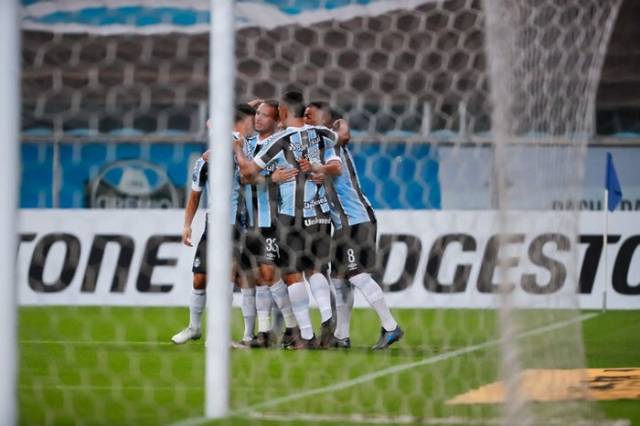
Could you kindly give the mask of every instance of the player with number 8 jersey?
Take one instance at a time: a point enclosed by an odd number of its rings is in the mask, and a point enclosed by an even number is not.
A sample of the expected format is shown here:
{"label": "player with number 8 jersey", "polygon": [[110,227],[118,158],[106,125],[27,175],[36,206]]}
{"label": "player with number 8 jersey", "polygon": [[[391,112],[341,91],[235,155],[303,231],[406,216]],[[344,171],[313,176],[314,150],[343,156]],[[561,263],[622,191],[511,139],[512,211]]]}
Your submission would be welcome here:
{"label": "player with number 8 jersey", "polygon": [[377,221],[372,207],[362,190],[353,158],[349,149],[350,132],[346,121],[333,116],[328,104],[321,102],[313,102],[305,110],[305,123],[330,126],[336,130],[338,137],[336,150],[345,171],[339,175],[329,176],[325,184],[332,208],[337,218],[333,238],[332,281],[336,290],[336,326],[332,346],[340,348],[347,348],[351,346],[349,335],[349,325],[353,300],[353,286],[359,288],[369,303],[377,313],[382,323],[380,338],[373,348],[374,350],[386,348],[399,340],[404,333],[392,315],[379,285],[372,277],[369,272],[375,264],[376,248]]}

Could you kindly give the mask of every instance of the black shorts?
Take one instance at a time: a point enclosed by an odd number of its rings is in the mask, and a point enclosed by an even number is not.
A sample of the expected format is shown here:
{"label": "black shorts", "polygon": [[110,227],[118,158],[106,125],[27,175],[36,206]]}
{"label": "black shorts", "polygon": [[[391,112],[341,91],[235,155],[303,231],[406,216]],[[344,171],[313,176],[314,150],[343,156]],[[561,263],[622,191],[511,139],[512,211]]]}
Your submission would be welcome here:
{"label": "black shorts", "polygon": [[268,228],[255,228],[247,230],[244,239],[244,252],[248,258],[251,268],[255,269],[262,264],[277,264],[279,256],[279,248],[277,231],[277,227],[273,226]]}
{"label": "black shorts", "polygon": [[351,226],[347,226],[333,233],[333,244],[332,275],[336,275],[343,276],[348,278],[364,272],[371,272],[376,263],[376,252],[377,226],[375,223],[367,222]]}
{"label": "black shorts", "polygon": [[[250,266],[249,258],[241,249],[243,242],[243,232],[239,225],[231,225],[232,229],[232,255],[234,260],[238,262],[240,266],[243,270],[249,268]],[[193,273],[207,274],[207,225],[197,246],[196,252],[193,263],[192,268]]]}
{"label": "black shorts", "polygon": [[280,254],[277,264],[284,274],[296,272],[300,273],[310,270],[321,271],[325,264],[329,263],[331,256],[331,222],[329,218],[321,217],[309,219],[301,223],[288,216],[279,215],[278,234],[278,239]]}

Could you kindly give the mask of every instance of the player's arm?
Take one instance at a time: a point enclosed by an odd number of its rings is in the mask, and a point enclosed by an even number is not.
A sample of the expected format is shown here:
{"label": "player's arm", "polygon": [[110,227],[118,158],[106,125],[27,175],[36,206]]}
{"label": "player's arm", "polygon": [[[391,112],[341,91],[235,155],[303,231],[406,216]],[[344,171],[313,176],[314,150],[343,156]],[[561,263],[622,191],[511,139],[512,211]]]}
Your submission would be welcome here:
{"label": "player's arm", "polygon": [[273,182],[278,184],[291,181],[295,179],[299,172],[297,168],[290,168],[286,169],[282,167],[278,167],[271,175],[271,179]]}
{"label": "player's arm", "polygon": [[350,128],[348,124],[345,119],[339,119],[334,122],[333,126],[333,130],[337,135],[337,141],[338,145],[342,145],[346,144],[350,141],[351,137]]}
{"label": "player's arm", "polygon": [[312,163],[307,159],[304,158],[299,161],[300,168],[303,172],[316,174],[317,175],[321,175],[338,176],[342,174],[342,164],[340,158],[336,155],[334,147],[334,139],[324,137],[326,147],[324,153],[323,164]]}
{"label": "player's arm", "polygon": [[324,170],[322,170],[326,175],[333,176],[338,176],[342,174],[342,162],[340,158],[336,153],[335,148],[338,137],[334,132],[331,132],[331,137],[324,137],[326,146],[324,153],[324,164],[322,165]]}
{"label": "player's arm", "polygon": [[261,98],[257,98],[253,100],[248,102],[248,105],[255,109],[257,109],[264,101],[265,100]]}
{"label": "player's arm", "polygon": [[208,163],[204,158],[200,158],[195,162],[192,178],[191,192],[185,208],[185,213],[182,236],[182,242],[186,245],[191,247],[193,244],[191,238],[192,231],[191,226],[199,205],[200,199],[207,179],[208,169]]}
{"label": "player's arm", "polygon": [[[294,180],[298,173],[299,173],[298,169],[293,168],[287,169],[282,167],[279,167],[270,174],[271,181],[278,184]],[[261,174],[259,174],[250,179],[241,178],[241,183],[246,184],[251,184],[253,185],[266,183],[267,177]]]}
{"label": "player's arm", "polygon": [[259,174],[256,174],[258,175],[243,177],[241,174],[240,183],[243,184],[248,184],[252,185],[261,184],[265,182],[266,181],[265,177]]}
{"label": "player's arm", "polygon": [[338,176],[342,174],[342,170],[341,161],[338,159],[333,159],[328,162],[324,164],[318,164],[309,162],[307,159],[301,159],[299,163],[300,165],[300,170],[306,173],[309,173],[333,176]]}
{"label": "player's arm", "polygon": [[285,139],[283,138],[272,138],[271,140],[267,141],[258,153],[254,156],[253,160],[249,160],[246,156],[243,149],[243,145],[237,141],[234,144],[234,152],[238,166],[240,170],[241,177],[247,179],[253,179],[259,172],[267,167],[272,162],[273,162],[284,149]]}
{"label": "player's arm", "polygon": [[247,183],[252,183],[262,169],[253,161],[249,160],[246,156],[244,152],[243,146],[244,142],[241,140],[236,140],[233,144],[233,150],[235,157],[236,162],[238,165],[240,172],[241,179]]}
{"label": "player's arm", "polygon": [[197,211],[202,193],[202,191],[196,191],[192,190],[189,196],[185,210],[184,224],[183,226],[182,239],[182,243],[192,248],[193,244],[191,239],[192,231],[191,225]]}

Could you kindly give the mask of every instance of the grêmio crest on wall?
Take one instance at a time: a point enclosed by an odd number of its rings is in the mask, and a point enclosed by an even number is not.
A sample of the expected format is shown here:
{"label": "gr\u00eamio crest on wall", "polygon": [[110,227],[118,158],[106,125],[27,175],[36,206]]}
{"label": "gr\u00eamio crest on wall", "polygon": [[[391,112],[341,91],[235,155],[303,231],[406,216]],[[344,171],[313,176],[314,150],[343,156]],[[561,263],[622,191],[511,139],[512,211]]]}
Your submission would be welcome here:
{"label": "gr\u00eamio crest on wall", "polygon": [[180,208],[179,195],[164,169],[154,164],[141,160],[126,160],[111,163],[104,167],[89,184],[89,207],[94,208],[106,208],[110,209],[127,208]]}

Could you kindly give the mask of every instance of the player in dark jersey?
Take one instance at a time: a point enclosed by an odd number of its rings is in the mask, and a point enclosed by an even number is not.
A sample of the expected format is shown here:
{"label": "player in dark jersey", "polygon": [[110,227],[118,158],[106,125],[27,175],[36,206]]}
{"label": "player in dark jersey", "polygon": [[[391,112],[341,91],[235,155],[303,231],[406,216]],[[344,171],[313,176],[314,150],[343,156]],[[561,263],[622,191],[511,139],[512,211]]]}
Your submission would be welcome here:
{"label": "player in dark jersey", "polygon": [[386,348],[400,339],[404,333],[395,320],[386,303],[382,290],[368,272],[375,266],[377,222],[372,206],[362,191],[353,159],[348,146],[350,134],[346,121],[336,116],[325,102],[312,102],[305,111],[305,123],[332,126],[339,136],[335,152],[340,156],[344,171],[341,175],[328,177],[325,184],[334,215],[334,225],[333,242],[332,281],[336,291],[336,307],[337,321],[333,344],[334,347],[347,348],[351,346],[349,335],[349,325],[353,303],[353,289],[351,285],[359,288],[369,303],[377,313],[382,323],[381,334],[377,343],[373,346],[374,350]]}
{"label": "player in dark jersey", "polygon": [[[202,313],[206,303],[207,265],[207,231],[206,226],[196,250],[192,269],[193,275],[193,287],[189,307],[190,316],[189,325],[171,338],[172,342],[176,344],[183,344],[191,340],[196,340],[201,337]],[[186,206],[182,240],[185,245],[193,247],[191,236],[192,232],[191,225],[199,204],[204,188],[209,192],[208,164],[205,158],[200,157],[196,162],[192,177],[192,189]],[[232,182],[231,219],[234,242],[233,252],[234,264],[234,281],[242,288],[248,288],[245,280],[240,279],[237,265],[241,258],[239,242],[241,234],[239,217],[242,213],[240,186],[240,174],[236,165]],[[253,134],[253,123],[255,110],[246,104],[241,104],[236,107],[233,140],[242,141],[247,136]],[[251,309],[243,309],[243,316],[245,316],[245,329],[251,329],[249,338],[253,338],[253,330],[254,326],[251,322],[251,317],[255,318],[255,298],[254,296],[253,315],[246,311]],[[245,331],[245,338],[249,334]],[[251,308],[250,303],[246,304]]]}
{"label": "player in dark jersey", "polygon": [[278,220],[280,252],[280,265],[301,334],[297,348],[310,348],[316,346],[309,313],[309,299],[303,279],[306,274],[312,292],[319,306],[324,330],[330,327],[332,317],[329,285],[327,279],[318,271],[330,258],[330,210],[324,187],[314,182],[312,177],[314,173],[341,174],[340,160],[334,155],[335,134],[328,128],[304,125],[303,118],[305,106],[301,93],[289,92],[282,97],[279,107],[279,116],[287,128],[272,136],[252,161],[246,158],[239,144],[235,148],[237,159],[243,177],[251,178],[272,164],[289,169],[295,168],[301,170],[294,181],[279,184]]}

